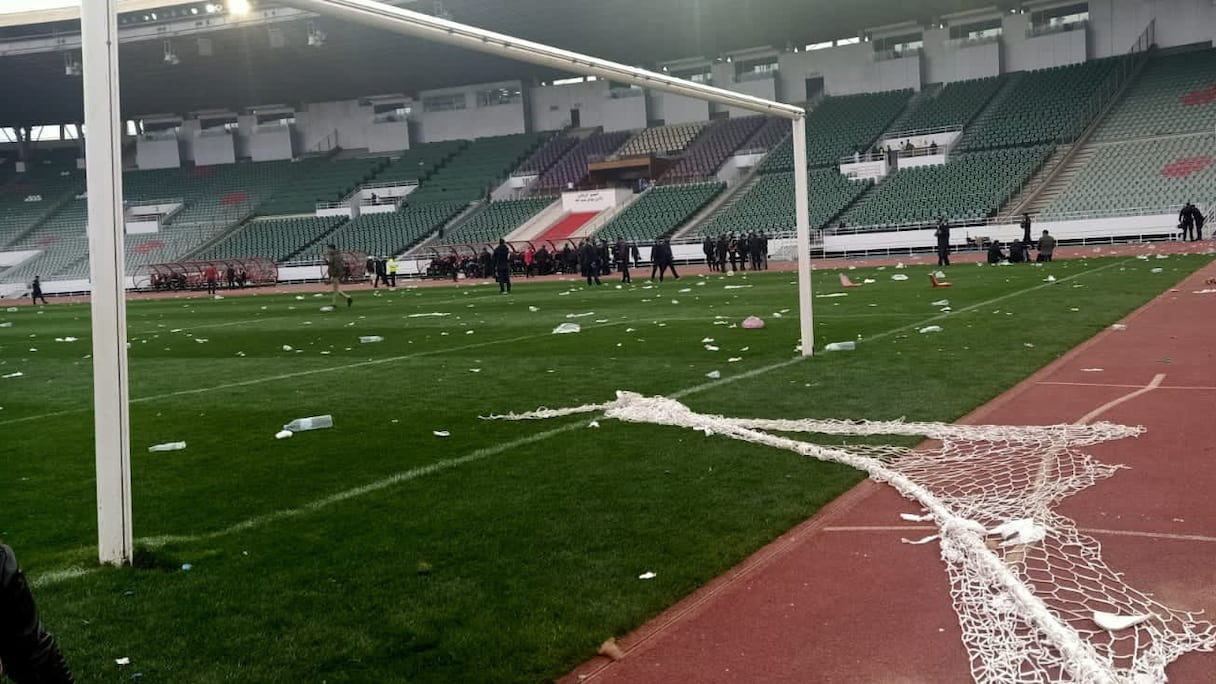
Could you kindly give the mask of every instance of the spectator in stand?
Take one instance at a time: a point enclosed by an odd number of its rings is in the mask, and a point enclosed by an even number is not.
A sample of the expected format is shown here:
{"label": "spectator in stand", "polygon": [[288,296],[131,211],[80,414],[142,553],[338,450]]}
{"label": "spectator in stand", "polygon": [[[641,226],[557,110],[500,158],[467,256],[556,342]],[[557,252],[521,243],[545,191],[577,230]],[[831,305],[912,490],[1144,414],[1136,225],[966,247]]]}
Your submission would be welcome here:
{"label": "spectator in stand", "polygon": [[1043,230],[1038,245],[1038,249],[1037,262],[1051,262],[1053,258],[1053,254],[1057,243],[1055,238],[1049,234],[1047,230]]}
{"label": "spectator in stand", "polygon": [[929,147],[929,154],[934,155],[938,154],[938,146],[936,141],[932,141]]}
{"label": "spectator in stand", "polygon": [[493,253],[493,262],[496,279],[500,287],[500,294],[507,294],[511,293],[511,283],[510,279],[511,271],[510,267],[511,251],[506,244],[504,239],[500,239],[498,245]]}
{"label": "spectator in stand", "polygon": [[389,256],[386,263],[387,273],[387,283],[390,289],[395,289],[397,284],[397,275],[399,267],[398,261],[396,260],[395,256]]}
{"label": "spectator in stand", "polygon": [[939,219],[935,235],[937,242],[938,267],[946,267],[950,266],[949,256],[950,254],[950,226],[944,218]]}
{"label": "spectator in stand", "polygon": [[715,246],[712,238],[707,235],[704,239],[702,247],[707,263],[712,271],[718,270],[715,255]]}
{"label": "spectator in stand", "polygon": [[214,296],[216,292],[218,284],[218,271],[213,264],[208,264],[204,271],[204,277],[206,284],[208,294]]}
{"label": "spectator in stand", "polygon": [[600,278],[600,252],[594,243],[591,239],[584,239],[579,248],[578,255],[578,263],[581,269],[582,276],[586,278],[587,286],[596,285],[602,285]]}
{"label": "spectator in stand", "polygon": [[31,296],[32,304],[37,304],[40,298],[44,305],[48,303],[43,293],[40,280],[40,276],[35,276],[35,277],[31,285]]}
{"label": "spectator in stand", "polygon": [[526,278],[531,278],[533,275],[535,260],[535,251],[530,244],[523,253],[524,269]]}
{"label": "spectator in stand", "polygon": [[1006,259],[1006,257],[1002,249],[1002,246],[999,240],[993,240],[990,245],[987,252],[987,262],[990,264],[998,264]]}
{"label": "spectator in stand", "polygon": [[618,269],[621,274],[621,284],[627,284],[631,283],[630,269],[630,251],[629,247],[622,237],[618,237],[615,247],[615,259]]}
{"label": "spectator in stand", "polygon": [[18,684],[72,684],[74,679],[54,637],[46,631],[40,621],[35,602],[25,577],[18,565],[11,549],[0,543],[0,677],[7,676]]}
{"label": "spectator in stand", "polygon": [[341,255],[334,244],[330,243],[326,247],[323,257],[325,270],[332,292],[333,303],[336,307],[340,296],[345,298],[348,307],[353,306],[353,298],[341,290],[341,281],[347,269]]}

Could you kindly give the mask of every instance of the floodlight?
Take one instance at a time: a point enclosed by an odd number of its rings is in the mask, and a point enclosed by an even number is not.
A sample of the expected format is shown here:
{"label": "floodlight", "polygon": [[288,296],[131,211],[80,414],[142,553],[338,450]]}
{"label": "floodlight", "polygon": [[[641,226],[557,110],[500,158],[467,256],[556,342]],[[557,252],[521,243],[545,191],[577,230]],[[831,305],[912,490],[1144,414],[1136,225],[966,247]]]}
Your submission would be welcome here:
{"label": "floodlight", "polygon": [[228,0],[227,5],[229,13],[236,16],[243,16],[249,14],[252,10],[251,3],[247,0]]}

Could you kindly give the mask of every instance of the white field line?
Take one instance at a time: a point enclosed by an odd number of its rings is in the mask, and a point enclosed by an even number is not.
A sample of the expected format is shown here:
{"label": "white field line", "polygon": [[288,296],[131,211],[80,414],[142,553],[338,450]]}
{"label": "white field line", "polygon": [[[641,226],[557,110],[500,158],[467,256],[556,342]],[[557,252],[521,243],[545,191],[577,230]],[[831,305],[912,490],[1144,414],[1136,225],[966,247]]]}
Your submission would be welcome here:
{"label": "white field line", "polygon": [[[434,463],[394,474],[361,486],[345,490],[300,506],[250,518],[220,530],[192,535],[168,535],[138,539],[138,543],[156,547],[172,543],[186,543],[214,539],[303,515],[401,483],[488,458],[518,447],[543,441],[560,434],[585,427],[587,420],[582,418],[573,423],[495,446],[477,450],[460,457],[438,461]],[[520,341],[549,335],[545,333],[506,340],[499,340],[415,354],[264,378],[215,387],[181,391],[155,397],[133,399],[132,403],[188,394],[194,394],[302,376],[394,362],[407,359],[507,342]],[[677,391],[670,396],[678,399],[798,364],[810,357],[799,356],[732,376]],[[45,573],[30,580],[34,586],[45,586],[87,575],[100,569],[74,567]],[[1000,301],[1049,286],[1041,284],[963,308],[961,312],[991,305]],[[866,339],[875,340],[946,317],[943,313],[906,326],[902,326]],[[1056,281],[1064,283],[1067,279],[1104,270],[1115,263]],[[9,421],[20,422],[52,414]],[[622,325],[624,321],[605,326]]]}

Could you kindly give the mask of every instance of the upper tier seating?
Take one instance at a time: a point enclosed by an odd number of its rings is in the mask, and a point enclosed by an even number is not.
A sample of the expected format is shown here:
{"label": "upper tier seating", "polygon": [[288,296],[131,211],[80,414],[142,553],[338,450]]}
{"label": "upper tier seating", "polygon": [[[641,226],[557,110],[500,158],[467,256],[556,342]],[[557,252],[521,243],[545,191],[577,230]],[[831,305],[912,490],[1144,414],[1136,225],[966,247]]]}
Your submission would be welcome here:
{"label": "upper tier seating", "polygon": [[411,204],[434,202],[472,202],[487,196],[499,182],[507,177],[512,169],[531,153],[541,140],[541,136],[534,134],[515,134],[476,139],[453,157],[426,180],[419,189],[410,194],[406,200]]}
{"label": "upper tier seating", "polygon": [[548,197],[490,202],[444,235],[443,242],[451,244],[493,242],[506,236],[522,224],[553,203],[553,198]]}
{"label": "upper tier seating", "polygon": [[1099,146],[1095,155],[1068,186],[1042,213],[1044,219],[1060,218],[1064,215],[1088,212],[1127,210],[1131,213],[1155,213],[1159,210],[1176,211],[1187,201],[1209,206],[1216,196],[1216,142],[1210,134],[1159,140],[1143,140]]}
{"label": "upper tier seating", "polygon": [[791,135],[792,127],[788,120],[772,117],[766,117],[759,129],[740,145],[739,150],[770,150],[777,146],[786,138]]}
{"label": "upper tier seating", "polygon": [[[724,233],[748,233],[758,230],[769,234],[795,230],[794,187],[793,171],[761,175],[743,197],[694,232],[698,235],[716,235]],[[813,169],[809,174],[810,222],[812,229],[821,229],[872,185],[869,181],[852,180],[831,169]]]}
{"label": "upper tier seating", "polygon": [[947,164],[898,171],[879,184],[845,215],[847,226],[877,227],[921,223],[932,223],[943,217],[952,221],[971,221],[991,216],[1006,202],[1043,163],[1052,151],[1050,146],[1011,148],[957,155]]}
{"label": "upper tier seating", "polygon": [[377,173],[373,182],[382,183],[421,181],[429,177],[435,169],[469,144],[468,140],[451,140],[437,142],[416,144]]}
{"label": "upper tier seating", "polygon": [[[911,95],[910,89],[880,93],[825,98],[807,117],[808,144],[808,166],[815,167],[832,165],[859,148],[869,149],[905,107]],[[792,171],[794,163],[792,142],[787,140],[771,152],[762,166],[761,172]]]}
{"label": "upper tier seating", "polygon": [[756,132],[765,121],[764,117],[752,116],[728,119],[713,124],[689,146],[682,158],[661,177],[664,182],[706,178],[715,174],[725,161],[751,136]]}
{"label": "upper tier seating", "polygon": [[699,211],[725,188],[725,183],[713,182],[685,185],[674,185],[654,187],[638,198],[623,211],[606,224],[595,234],[599,237],[612,240],[622,236],[629,241],[646,241],[670,234]]}
{"label": "upper tier seating", "polygon": [[274,219],[255,219],[241,226],[197,257],[206,260],[217,260],[262,257],[271,259],[278,263],[284,262],[301,249],[317,241],[344,221],[344,217],[293,217]]}
{"label": "upper tier seating", "polygon": [[269,199],[258,207],[257,213],[263,215],[280,215],[313,213],[320,202],[338,202],[362,184],[369,181],[378,171],[386,167],[388,160],[382,157],[367,158],[339,159],[306,158],[294,165],[290,179],[285,178]]}
{"label": "upper tier seating", "polygon": [[56,165],[46,165],[34,164],[28,172],[11,176],[9,182],[0,187],[0,246],[11,244],[38,222],[44,219],[61,203],[84,190],[84,173],[74,170],[74,161],[71,169]]}
{"label": "upper tier seating", "polygon": [[579,139],[559,132],[548,138],[515,172],[519,175],[539,175],[550,168],[576,145],[581,141]]}
{"label": "upper tier seating", "polygon": [[1208,49],[1152,58],[1120,102],[1096,131],[1094,139],[1100,141],[1118,140],[1160,135],[1212,131],[1216,126],[1216,50]]}
{"label": "upper tier seating", "polygon": [[992,77],[982,79],[949,83],[935,96],[920,102],[909,114],[899,127],[904,131],[926,130],[968,125],[988,103],[1004,83],[1003,77]]}
{"label": "upper tier seating", "polygon": [[684,150],[701,132],[708,124],[704,122],[691,122],[645,128],[624,144],[617,152],[619,156],[624,157],[666,153]]}
{"label": "upper tier seating", "polygon": [[1073,139],[1080,134],[1096,114],[1099,96],[1113,88],[1118,57],[1056,68],[1017,74],[1007,90],[964,134],[957,150],[964,151],[1057,143]]}
{"label": "upper tier seating", "polygon": [[572,184],[576,186],[588,175],[588,159],[593,156],[602,157],[614,152],[630,137],[630,133],[626,131],[607,133],[597,131],[581,141],[547,171],[540,176],[534,186],[535,192],[540,193],[560,192]]}
{"label": "upper tier seating", "polygon": [[365,214],[341,226],[332,234],[325,238],[323,242],[332,242],[342,249],[358,250],[370,254],[384,255],[401,253],[452,219],[468,207],[466,202],[435,202],[412,204],[394,213]]}

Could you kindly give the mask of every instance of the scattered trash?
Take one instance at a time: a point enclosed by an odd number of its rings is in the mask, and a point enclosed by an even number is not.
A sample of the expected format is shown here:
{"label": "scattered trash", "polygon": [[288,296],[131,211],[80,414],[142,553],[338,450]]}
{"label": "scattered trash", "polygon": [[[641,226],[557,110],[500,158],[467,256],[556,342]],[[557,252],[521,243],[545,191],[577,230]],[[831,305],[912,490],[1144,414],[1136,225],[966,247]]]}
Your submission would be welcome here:
{"label": "scattered trash", "polygon": [[480,368],[470,368],[469,371],[473,373],[480,373],[482,369]]}
{"label": "scattered trash", "polygon": [[188,571],[192,570],[192,564],[186,563],[181,565],[181,569],[184,571]]}
{"label": "scattered trash", "polygon": [[384,337],[378,336],[373,335],[371,336],[362,336],[359,338],[361,343],[367,344],[374,343],[378,343],[383,341]]}
{"label": "scattered trash", "polygon": [[989,535],[996,535],[1002,537],[1001,547],[1032,544],[1045,538],[1050,529],[1032,519],[1019,519],[1007,521],[987,531]]}
{"label": "scattered trash", "polygon": [[13,306],[8,307],[10,308],[8,308],[4,310],[10,313],[17,313],[17,307]]}
{"label": "scattered trash", "polygon": [[1103,372],[1105,370],[1101,368],[1084,368],[1079,370],[1082,372],[1091,373]]}
{"label": "scattered trash", "polygon": [[831,293],[825,294],[816,295],[817,298],[832,298],[845,297],[849,295],[846,293]]}
{"label": "scattered trash", "polygon": [[296,419],[282,426],[283,430],[295,433],[297,432],[333,428],[333,419],[332,415],[324,415]]}
{"label": "scattered trash", "polygon": [[301,295],[297,295],[295,298],[296,300],[301,301],[305,300],[305,297]]}
{"label": "scattered trash", "polygon": [[891,280],[898,281],[908,281],[908,276],[904,274],[895,274],[891,276]]}
{"label": "scattered trash", "polygon": [[1024,347],[1029,348],[1035,348],[1036,344],[1035,346],[1033,343],[1024,343]]}
{"label": "scattered trash", "polygon": [[435,437],[444,438],[450,437],[450,432],[445,430],[437,430],[432,433]]}
{"label": "scattered trash", "polygon": [[710,345],[706,344],[708,345],[704,345],[704,347],[707,351],[716,352],[720,350],[718,346]]}
{"label": "scattered trash", "polygon": [[567,314],[566,317],[568,319],[574,319],[588,317],[595,315],[595,312],[584,312],[586,313],[572,314]]}
{"label": "scattered trash", "polygon": [[552,334],[569,334],[581,332],[581,325],[574,323],[563,323],[555,328],[552,332]]}
{"label": "scattered trash", "polygon": [[528,309],[530,312],[535,313],[539,311],[540,310],[538,307],[534,306],[529,306]]}
{"label": "scattered trash", "polygon": [[70,343],[78,341],[78,339],[74,337],[67,337],[63,338],[55,338],[55,342],[60,343]]}
{"label": "scattered trash", "polygon": [[334,307],[329,305],[320,308],[321,313],[322,312],[326,312],[326,313],[334,311]]}
{"label": "scattered trash", "polygon": [[1161,273],[1165,270],[1161,268],[1154,268],[1149,271],[1153,274],[1159,274]]}
{"label": "scattered trash", "polygon": [[[1216,294],[1216,289],[1208,288],[1202,290],[1194,291],[1193,294]],[[0,324],[0,327],[6,327],[2,324]]]}
{"label": "scattered trash", "polygon": [[1047,283],[1056,282],[1056,278],[1054,276],[1050,275],[1048,277],[1044,279],[1044,282],[1049,282]]}
{"label": "scattered trash", "polygon": [[754,316],[750,316],[743,321],[742,326],[745,329],[760,329],[764,328],[765,324],[763,320]]}
{"label": "scattered trash", "polygon": [[931,306],[938,307],[947,307],[951,305],[948,299],[943,299],[931,303]]}
{"label": "scattered trash", "polygon": [[9,328],[13,327],[13,323],[11,322],[2,322],[4,323],[0,323],[0,328]]}
{"label": "scattered trash", "polygon": [[743,360],[742,357],[732,357],[728,359],[728,363],[735,363]]}
{"label": "scattered trash", "polygon": [[638,580],[649,580],[654,578],[658,575],[656,573],[648,571],[638,576]]}
{"label": "scattered trash", "polygon": [[1111,325],[1111,329],[1116,331],[1120,331],[1127,330],[1127,326],[1123,324],[1116,323]]}
{"label": "scattered trash", "polygon": [[597,420],[593,420],[591,421],[590,421],[587,427],[590,428],[600,428],[600,424]]}
{"label": "scattered trash", "polygon": [[127,657],[123,657],[115,659],[115,663],[120,666],[130,665],[130,659]]}
{"label": "scattered trash", "polygon": [[618,661],[624,658],[625,656],[624,652],[616,644],[614,639],[610,639],[602,643],[597,653],[609,658],[614,661]]}
{"label": "scattered trash", "polygon": [[182,441],[178,442],[172,442],[155,445],[148,448],[148,452],[167,452],[171,451],[184,450],[187,446],[186,442]]}
{"label": "scattered trash", "polygon": [[716,370],[708,373],[706,375],[707,378],[716,380],[721,378],[721,372]]}
{"label": "scattered trash", "polygon": [[942,332],[942,327],[934,325],[922,328],[917,331],[921,334],[938,333]]}
{"label": "scattered trash", "polygon": [[727,285],[723,288],[729,290],[740,289],[744,289],[754,287],[751,285]]}
{"label": "scattered trash", "polygon": [[868,278],[863,280],[863,284],[875,284],[877,281],[873,279]]}
{"label": "scattered trash", "polygon": [[845,341],[843,342],[839,342],[831,343],[825,346],[825,351],[829,352],[848,351],[852,351],[856,349],[856,343],[853,341]]}
{"label": "scattered trash", "polygon": [[1145,614],[1126,616],[1099,611],[1094,611],[1093,616],[1093,620],[1100,628],[1110,631],[1116,631],[1128,628],[1141,623],[1149,619],[1150,615]]}
{"label": "scattered trash", "polygon": [[278,440],[288,439],[294,436],[293,432],[289,430],[281,430],[275,434],[275,439]]}
{"label": "scattered trash", "polygon": [[701,341],[702,344],[711,344],[715,342],[714,338],[705,337]]}
{"label": "scattered trash", "polygon": [[199,344],[204,344],[210,341],[206,338],[194,338],[194,341]]}
{"label": "scattered trash", "polygon": [[294,348],[289,345],[282,345],[282,350],[286,352],[290,352],[294,350]]}
{"label": "scattered trash", "polygon": [[446,317],[452,315],[449,313],[433,312],[431,313],[421,313],[413,314],[406,316],[409,318],[442,317]]}
{"label": "scattered trash", "polygon": [[897,263],[894,268],[897,269],[904,269],[905,265],[901,262],[902,263]]}

